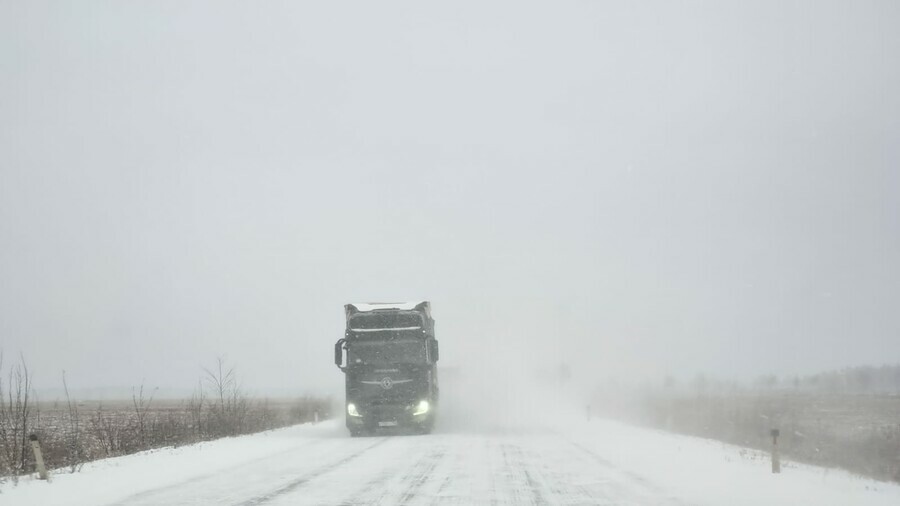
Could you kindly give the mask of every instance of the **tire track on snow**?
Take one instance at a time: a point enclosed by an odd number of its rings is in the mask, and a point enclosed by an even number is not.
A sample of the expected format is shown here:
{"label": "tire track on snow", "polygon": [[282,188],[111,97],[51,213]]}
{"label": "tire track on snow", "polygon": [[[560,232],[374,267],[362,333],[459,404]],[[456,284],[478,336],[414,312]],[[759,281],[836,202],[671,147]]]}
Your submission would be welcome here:
{"label": "tire track on snow", "polygon": [[212,480],[219,479],[224,473],[232,473],[245,468],[254,468],[260,463],[272,459],[278,458],[282,456],[322,444],[327,440],[324,439],[315,439],[303,444],[289,449],[266,455],[212,472],[206,473],[186,479],[181,480],[175,483],[135,493],[115,502],[111,503],[111,506],[132,506],[153,497],[155,495],[167,493],[174,489],[194,484],[201,481]]}
{"label": "tire track on snow", "polygon": [[386,438],[367,447],[361,451],[355,452],[339,460],[320,468],[314,470],[268,493],[240,502],[235,506],[256,506],[270,501],[293,491],[301,487],[310,481],[320,476],[332,471],[349,462],[358,458],[370,450],[386,442]]}

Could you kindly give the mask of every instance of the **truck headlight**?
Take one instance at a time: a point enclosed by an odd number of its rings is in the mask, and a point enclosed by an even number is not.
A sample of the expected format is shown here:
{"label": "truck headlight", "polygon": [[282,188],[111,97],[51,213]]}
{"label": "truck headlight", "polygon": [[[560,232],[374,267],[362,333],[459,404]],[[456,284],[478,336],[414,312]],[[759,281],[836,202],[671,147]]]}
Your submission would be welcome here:
{"label": "truck headlight", "polygon": [[348,415],[355,417],[361,417],[361,415],[358,411],[356,407],[353,403],[349,403],[348,405],[347,403],[347,411]]}
{"label": "truck headlight", "polygon": [[426,414],[430,408],[429,402],[425,400],[421,400],[413,413],[413,416]]}

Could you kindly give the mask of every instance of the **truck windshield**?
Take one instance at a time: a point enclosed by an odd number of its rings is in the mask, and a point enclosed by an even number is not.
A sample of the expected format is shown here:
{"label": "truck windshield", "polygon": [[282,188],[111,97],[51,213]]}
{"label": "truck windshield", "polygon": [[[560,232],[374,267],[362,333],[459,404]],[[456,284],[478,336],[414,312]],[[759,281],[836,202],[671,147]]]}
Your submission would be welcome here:
{"label": "truck windshield", "polygon": [[349,363],[355,365],[386,365],[403,363],[410,364],[421,364],[426,362],[424,341],[419,340],[414,341],[357,341],[348,346]]}
{"label": "truck windshield", "polygon": [[390,329],[396,330],[401,329],[416,329],[421,328],[422,324],[421,316],[415,313],[406,313],[389,312],[385,313],[367,313],[354,315],[350,320],[350,330],[359,332],[374,331]]}

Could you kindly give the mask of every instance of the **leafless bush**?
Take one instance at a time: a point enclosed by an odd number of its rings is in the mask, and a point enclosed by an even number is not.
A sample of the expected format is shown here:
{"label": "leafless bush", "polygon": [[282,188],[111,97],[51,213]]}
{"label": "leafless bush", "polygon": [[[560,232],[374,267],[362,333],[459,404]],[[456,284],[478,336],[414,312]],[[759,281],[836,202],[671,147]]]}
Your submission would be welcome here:
{"label": "leafless bush", "polygon": [[190,416],[190,426],[195,436],[198,440],[208,431],[205,422],[204,412],[206,396],[203,387],[203,380],[198,381],[198,389],[192,396],[188,403],[187,409]]}
{"label": "leafless bush", "polygon": [[242,391],[234,366],[227,364],[222,356],[216,358],[216,363],[212,369],[204,369],[205,373],[204,379],[212,392],[212,403],[209,407],[211,418],[208,428],[212,433],[221,436],[242,434],[249,408],[249,401]]}
{"label": "leafless bush", "polygon": [[66,441],[66,454],[67,465],[72,473],[78,470],[85,461],[80,415],[78,410],[77,403],[73,403],[69,391],[65,373],[64,371],[62,377],[66,401],[67,424],[65,437]]}
{"label": "leafless bush", "polygon": [[143,381],[138,390],[132,389],[132,399],[137,421],[138,436],[140,441],[140,446],[144,449],[148,448],[146,435],[147,415],[153,400],[153,393],[150,393],[149,397],[145,397],[144,392],[144,385]]}
{"label": "leafless bush", "polygon": [[19,363],[11,367],[4,381],[3,354],[0,350],[0,475],[16,477],[27,472],[30,465],[28,436],[33,428],[33,420],[35,409],[31,402],[32,394],[31,375],[24,359],[21,355]]}
{"label": "leafless bush", "polygon": [[125,420],[128,416],[120,411],[105,411],[101,403],[90,419],[91,429],[91,434],[100,447],[103,456],[112,456],[121,454],[123,449],[123,440],[127,425]]}

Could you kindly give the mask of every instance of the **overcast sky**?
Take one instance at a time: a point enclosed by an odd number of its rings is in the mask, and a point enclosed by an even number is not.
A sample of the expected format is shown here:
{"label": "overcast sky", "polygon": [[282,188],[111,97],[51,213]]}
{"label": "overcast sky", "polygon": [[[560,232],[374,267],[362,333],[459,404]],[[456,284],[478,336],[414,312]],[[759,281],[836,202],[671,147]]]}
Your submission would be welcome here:
{"label": "overcast sky", "polygon": [[528,370],[567,362],[587,383],[613,376],[660,378],[666,374],[750,378],[762,373],[793,374],[851,365],[900,362],[900,3],[895,1],[649,2],[45,2],[0,0],[0,345],[8,360],[23,352],[41,387],[56,387],[63,369],[74,387],[149,385],[190,389],[204,364],[225,353],[254,390],[324,391],[342,387],[343,377],[332,363],[332,343],[343,335],[343,304],[352,301],[430,299],[445,367],[514,359]]}

